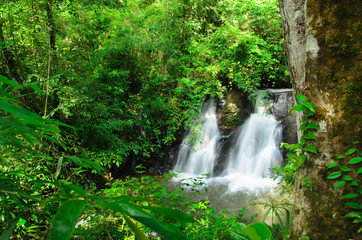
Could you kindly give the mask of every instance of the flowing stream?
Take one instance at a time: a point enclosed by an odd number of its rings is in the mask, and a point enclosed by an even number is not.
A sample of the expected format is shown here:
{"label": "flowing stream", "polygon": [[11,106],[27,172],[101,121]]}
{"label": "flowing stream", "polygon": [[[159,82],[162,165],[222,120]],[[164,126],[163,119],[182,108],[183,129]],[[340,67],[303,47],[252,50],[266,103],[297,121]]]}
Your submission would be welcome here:
{"label": "flowing stream", "polygon": [[[200,199],[209,201],[215,206],[217,210],[227,210],[236,212],[244,206],[248,206],[248,203],[253,200],[263,201],[264,198],[270,197],[278,182],[271,177],[270,168],[275,167],[277,162],[282,163],[283,159],[282,155],[279,149],[282,135],[282,126],[273,116],[267,113],[269,106],[262,103],[262,98],[258,95],[255,109],[248,119],[229,136],[222,136],[217,124],[216,103],[214,99],[210,99],[204,104],[201,118],[201,128],[200,133],[194,143],[190,142],[191,133],[184,139],[181,145],[174,171],[179,172],[178,176],[174,181],[176,185],[181,179],[196,178],[202,176],[202,174],[208,174],[203,180],[204,185],[198,188],[208,187],[208,191],[199,197]],[[219,161],[224,161],[221,174],[214,175],[214,169]],[[228,153],[223,155],[224,159],[220,159],[219,154],[222,149]],[[261,210],[254,209],[252,211],[260,213]],[[231,142],[228,144],[224,144],[226,139]]]}

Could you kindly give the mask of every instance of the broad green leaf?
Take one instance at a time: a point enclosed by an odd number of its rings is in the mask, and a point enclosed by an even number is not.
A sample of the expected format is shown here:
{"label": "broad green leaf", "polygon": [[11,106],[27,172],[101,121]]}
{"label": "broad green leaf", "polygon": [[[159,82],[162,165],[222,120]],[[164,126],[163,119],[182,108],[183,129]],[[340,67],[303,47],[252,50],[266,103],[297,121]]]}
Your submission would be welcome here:
{"label": "broad green leaf", "polygon": [[246,236],[250,238],[250,240],[272,240],[273,238],[272,234],[266,224],[261,222],[257,222],[257,223],[250,224],[245,227],[242,231]]}
{"label": "broad green leaf", "polygon": [[345,166],[341,166],[341,171],[346,172],[351,171],[351,169]]}
{"label": "broad green leaf", "polygon": [[332,168],[338,165],[338,163],[336,162],[332,162],[334,163],[329,164],[327,168]]}
{"label": "broad green leaf", "polygon": [[310,101],[310,103],[305,105],[311,112],[315,113],[315,108],[313,100],[311,103]]}
{"label": "broad green leaf", "polygon": [[351,159],[348,163],[349,164],[356,164],[362,161],[362,157],[355,157]]}
{"label": "broad green leaf", "polygon": [[300,111],[301,112],[306,110],[307,108],[303,105],[296,105],[292,107],[289,111],[289,113],[292,113],[293,109],[295,111]]}
{"label": "broad green leaf", "polygon": [[327,178],[328,179],[335,179],[341,176],[343,174],[339,171],[337,172],[333,172],[330,174],[329,175]]}
{"label": "broad green leaf", "polygon": [[359,185],[356,181],[352,181],[349,185],[354,186],[359,186]]}
{"label": "broad green leaf", "polygon": [[362,173],[362,167],[357,170],[357,174],[358,174]]}
{"label": "broad green leaf", "polygon": [[301,167],[302,165],[305,161],[307,157],[306,155],[301,155],[296,158],[295,167],[297,169],[299,169],[300,165]]}
{"label": "broad green leaf", "polygon": [[341,181],[337,182],[334,186],[334,189],[344,186],[346,183],[345,181]]}
{"label": "broad green leaf", "polygon": [[302,149],[305,151],[312,152],[313,153],[317,153],[317,150],[315,146],[313,145],[309,145],[306,147]]}
{"label": "broad green leaf", "polygon": [[342,198],[347,199],[351,199],[360,197],[358,196],[360,195],[353,193],[348,193],[350,194],[343,195]]}
{"label": "broad green leaf", "polygon": [[308,132],[304,137],[307,139],[315,139],[316,138],[314,133],[312,132]]}
{"label": "broad green leaf", "polygon": [[348,207],[355,209],[359,209],[357,210],[361,209],[361,205],[355,202],[348,202],[344,205],[350,206]]}
{"label": "broad green leaf", "polygon": [[349,155],[353,154],[356,150],[356,148],[352,148],[348,150],[345,155]]}
{"label": "broad green leaf", "polygon": [[54,219],[51,230],[49,240],[69,240],[72,235],[75,226],[81,214],[82,209],[86,205],[87,201],[85,200],[69,200],[62,203],[57,212]]}
{"label": "broad green leaf", "polygon": [[230,230],[230,234],[231,234],[233,240],[251,240],[241,231],[247,226],[243,223],[237,223],[233,224]]}
{"label": "broad green leaf", "polygon": [[345,176],[344,174],[343,179],[347,181],[352,181],[352,178],[350,176],[346,175]]}
{"label": "broad green leaf", "polygon": [[167,239],[177,239],[181,240],[186,239],[186,235],[182,232],[173,226],[169,224],[163,223],[161,222],[153,216],[146,212],[142,210],[138,207],[132,204],[124,202],[118,202],[109,202],[104,204],[104,206],[115,211],[128,215],[133,218],[162,235]]}
{"label": "broad green leaf", "polygon": [[335,158],[340,159],[341,159],[345,157],[343,155],[339,155]]}
{"label": "broad green leaf", "polygon": [[312,121],[308,124],[307,129],[319,129],[319,127],[315,121]]}
{"label": "broad green leaf", "polygon": [[296,97],[299,102],[304,105],[308,104],[307,98],[303,95],[301,94],[297,94],[297,96]]}

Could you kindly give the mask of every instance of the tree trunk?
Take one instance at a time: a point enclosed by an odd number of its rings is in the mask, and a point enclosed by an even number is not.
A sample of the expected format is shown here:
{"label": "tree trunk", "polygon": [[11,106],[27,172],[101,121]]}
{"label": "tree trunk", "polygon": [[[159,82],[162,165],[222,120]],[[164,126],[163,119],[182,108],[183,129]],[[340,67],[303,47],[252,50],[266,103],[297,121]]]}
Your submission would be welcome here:
{"label": "tree trunk", "polygon": [[[360,0],[279,0],[293,85],[295,92],[305,95],[309,101],[314,101],[316,106],[316,114],[313,120],[317,122],[319,126],[317,137],[313,144],[317,146],[318,154],[312,154],[309,160],[297,172],[295,204],[299,209],[295,211],[293,223],[293,238],[297,239],[303,236],[308,236],[312,239],[340,239],[359,238],[357,231],[359,226],[347,218],[341,218],[351,210],[344,206],[345,201],[340,198],[343,193],[343,188],[337,191],[333,189],[334,182],[326,179],[329,173],[326,167],[333,161],[336,161],[335,155],[344,153],[352,146],[354,141],[362,140],[361,135],[361,121],[362,111],[360,97],[362,92],[361,79],[361,58],[360,45],[361,33],[360,29],[361,9]],[[312,191],[308,187],[301,184],[303,176],[311,181]],[[357,146],[361,151],[361,142]]]}

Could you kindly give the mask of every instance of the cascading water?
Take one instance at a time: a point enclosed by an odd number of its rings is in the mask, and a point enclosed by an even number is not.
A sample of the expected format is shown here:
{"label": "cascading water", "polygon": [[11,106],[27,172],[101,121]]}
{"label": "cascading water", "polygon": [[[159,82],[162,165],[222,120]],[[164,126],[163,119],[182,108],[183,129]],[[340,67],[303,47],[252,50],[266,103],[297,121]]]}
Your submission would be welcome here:
{"label": "cascading water", "polygon": [[218,142],[221,136],[217,123],[216,111],[216,107],[215,100],[211,98],[211,99],[204,104],[202,115],[202,128],[195,145],[189,143],[190,138],[191,134],[186,137],[183,141],[181,145],[180,151],[177,158],[177,162],[174,168],[175,171],[183,173],[187,175],[196,176],[204,174],[208,174],[212,173],[214,167],[215,159],[217,155]]}
{"label": "cascading water", "polygon": [[[269,169],[275,166],[277,162],[282,163],[283,159],[279,149],[282,135],[282,126],[272,115],[268,115],[266,111],[270,110],[270,106],[262,104],[262,97],[258,95],[255,110],[245,122],[232,135],[223,137],[218,129],[216,113],[216,102],[212,99],[204,104],[202,116],[202,128],[200,137],[195,144],[188,143],[189,135],[183,140],[174,169],[177,172],[181,172],[175,180],[177,185],[178,180],[193,177],[197,177],[206,173],[212,175],[204,180],[205,185],[209,189],[208,192],[202,195],[202,200],[208,200],[219,210],[223,210],[227,209],[235,213],[245,206],[256,197],[260,200],[271,196],[274,188],[277,186],[278,180],[271,179]],[[213,176],[213,172],[216,162],[224,161],[224,168],[218,176]],[[260,213],[261,209],[257,209],[252,206],[248,206],[250,213],[255,212]],[[228,144],[222,145],[222,139],[228,138]],[[225,152],[226,149],[227,154],[222,155],[224,159],[218,156],[221,151]]]}

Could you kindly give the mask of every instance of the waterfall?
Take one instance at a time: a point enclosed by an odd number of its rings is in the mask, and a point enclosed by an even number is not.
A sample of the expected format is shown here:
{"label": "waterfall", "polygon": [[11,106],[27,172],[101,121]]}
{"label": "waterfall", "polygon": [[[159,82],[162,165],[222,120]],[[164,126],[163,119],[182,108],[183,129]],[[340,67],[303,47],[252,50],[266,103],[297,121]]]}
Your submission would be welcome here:
{"label": "waterfall", "polygon": [[201,118],[201,129],[200,133],[197,137],[195,144],[190,143],[190,139],[192,136],[191,132],[187,137],[183,139],[181,146],[180,151],[177,158],[177,162],[174,168],[175,171],[184,173],[192,176],[196,176],[204,174],[211,174],[213,170],[215,161],[217,155],[218,149],[218,142],[221,136],[217,123],[216,110],[216,105],[215,100],[212,98],[204,104],[202,113]]}
{"label": "waterfall", "polygon": [[243,176],[252,176],[260,178],[266,177],[269,173],[269,169],[276,166],[276,162],[281,163],[283,159],[279,149],[279,145],[281,141],[282,128],[278,121],[271,115],[267,115],[268,105],[262,102],[260,94],[257,98],[257,102],[254,113],[247,119],[245,123],[236,130],[236,135],[237,139],[235,144],[230,150],[227,167],[224,171],[224,176],[236,174]]}
{"label": "waterfall", "polygon": [[221,176],[213,177],[212,174],[216,161],[219,161],[218,156],[221,146],[221,141],[222,136],[217,126],[216,105],[215,100],[211,99],[204,104],[201,119],[201,132],[194,145],[188,140],[192,134],[191,132],[184,140],[181,145],[174,171],[181,172],[181,177],[198,176],[206,173],[212,176],[207,180],[209,184],[222,183],[223,185],[227,184],[230,192],[244,190],[257,191],[262,188],[269,188],[276,185],[275,181],[267,177],[270,173],[269,169],[275,166],[277,162],[281,163],[283,159],[279,149],[282,132],[282,126],[272,115],[268,115],[267,112],[270,107],[264,104],[261,96],[258,96],[256,106],[254,111],[246,121],[233,134],[233,141],[229,148],[227,156],[220,161],[225,161],[224,167]]}

